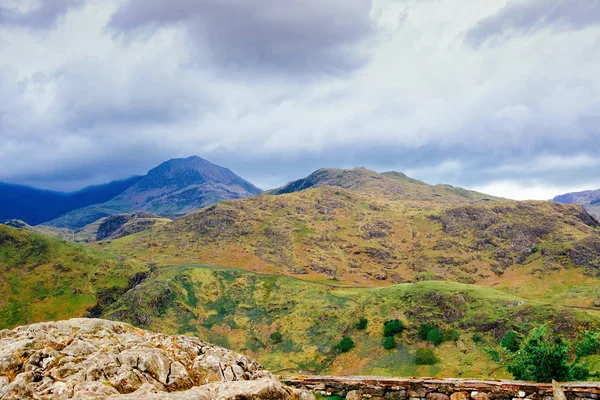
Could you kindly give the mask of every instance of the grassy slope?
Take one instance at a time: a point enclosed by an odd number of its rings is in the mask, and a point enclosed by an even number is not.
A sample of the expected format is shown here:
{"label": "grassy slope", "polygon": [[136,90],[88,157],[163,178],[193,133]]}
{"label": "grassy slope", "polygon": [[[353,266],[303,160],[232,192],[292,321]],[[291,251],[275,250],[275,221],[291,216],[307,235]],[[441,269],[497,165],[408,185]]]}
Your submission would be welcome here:
{"label": "grassy slope", "polygon": [[[251,355],[273,371],[328,373],[348,375],[361,374],[419,376],[510,377],[485,355],[486,344],[494,345],[507,329],[526,329],[550,320],[559,331],[572,333],[589,326],[599,328],[600,318],[597,314],[530,301],[489,288],[450,282],[421,282],[413,284],[401,284],[383,288],[342,288],[286,277],[256,274],[238,270],[192,265],[182,265],[162,268],[104,312],[106,317],[128,321],[140,326],[165,332],[196,335],[207,340]],[[415,330],[423,322],[433,323],[444,329],[457,329],[462,333],[458,342],[447,342],[434,350],[442,361],[434,366],[415,366],[414,359],[415,348],[427,345],[418,341]],[[381,345],[383,321],[397,317],[407,322],[409,329],[400,339],[398,350],[386,351]],[[345,335],[351,336],[358,346],[350,352],[340,355],[333,352],[332,347]],[[354,325],[362,315],[370,320],[366,331],[357,331]],[[270,334],[278,330],[283,334],[283,343],[274,344],[269,340]],[[482,332],[485,343],[475,344],[470,338],[475,331]]]}
{"label": "grassy slope", "polygon": [[[397,283],[430,280],[445,280],[496,287],[533,299],[541,297],[548,302],[563,302],[570,305],[589,306],[599,296],[600,250],[600,232],[594,220],[579,207],[548,202],[481,201],[450,195],[442,202],[417,191],[414,200],[394,200],[375,191],[352,191],[334,187],[320,187],[277,196],[264,195],[242,200],[226,201],[152,230],[103,244],[103,248],[116,254],[134,255],[140,260],[165,264],[198,263],[230,267],[240,267],[250,271],[296,276],[315,281],[335,281],[354,286],[383,286]],[[425,185],[427,190],[457,190],[452,188]]]}
{"label": "grassy slope", "polygon": [[70,243],[36,233],[0,225],[0,329],[46,320],[56,320],[85,315],[86,310],[95,304],[97,292],[113,286],[126,287],[129,277],[142,269],[141,264],[135,261],[130,262],[94,249]]}

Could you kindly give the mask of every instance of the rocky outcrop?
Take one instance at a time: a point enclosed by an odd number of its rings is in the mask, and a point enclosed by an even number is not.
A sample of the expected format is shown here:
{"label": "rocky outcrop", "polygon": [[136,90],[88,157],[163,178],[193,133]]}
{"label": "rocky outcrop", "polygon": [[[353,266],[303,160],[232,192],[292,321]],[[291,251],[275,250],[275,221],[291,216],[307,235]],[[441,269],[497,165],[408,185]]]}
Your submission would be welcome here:
{"label": "rocky outcrop", "polygon": [[194,399],[202,400],[219,399],[280,399],[290,400],[296,397],[313,398],[310,394],[293,390],[284,386],[272,375],[253,360],[245,356],[204,342],[194,337],[164,335],[138,329],[128,324],[98,319],[73,319],[66,321],[41,323],[0,331],[0,400],[29,398],[42,399]]}
{"label": "rocky outcrop", "polygon": [[133,234],[148,229],[154,225],[159,216],[146,212],[137,212],[139,213],[125,214],[121,214],[108,217],[99,225],[96,235],[96,240],[113,239]]}

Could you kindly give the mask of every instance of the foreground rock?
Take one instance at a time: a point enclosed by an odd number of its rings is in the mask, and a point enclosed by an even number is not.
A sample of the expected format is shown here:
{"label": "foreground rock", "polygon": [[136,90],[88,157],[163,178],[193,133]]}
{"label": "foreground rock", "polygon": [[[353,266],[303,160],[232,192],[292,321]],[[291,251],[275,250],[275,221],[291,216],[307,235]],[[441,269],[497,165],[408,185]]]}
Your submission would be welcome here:
{"label": "foreground rock", "polygon": [[183,336],[171,336],[144,331],[124,323],[95,319],[72,319],[67,321],[40,323],[9,330],[0,331],[0,399],[171,399],[274,399],[313,398],[309,393],[297,393],[281,384],[278,380],[256,362],[245,356],[204,342],[196,338]]}

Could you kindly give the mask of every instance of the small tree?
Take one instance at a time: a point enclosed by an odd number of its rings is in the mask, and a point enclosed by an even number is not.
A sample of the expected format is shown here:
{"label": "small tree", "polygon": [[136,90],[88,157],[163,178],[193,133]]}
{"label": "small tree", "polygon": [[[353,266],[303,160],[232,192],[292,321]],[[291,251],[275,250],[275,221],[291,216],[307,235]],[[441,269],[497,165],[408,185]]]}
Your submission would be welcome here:
{"label": "small tree", "polygon": [[347,352],[352,349],[355,345],[354,341],[349,337],[345,337],[336,345],[336,349],[340,351],[341,352]]}
{"label": "small tree", "polygon": [[397,344],[393,335],[388,337],[384,337],[383,343],[383,347],[388,350],[390,350],[396,348]]}
{"label": "small tree", "polygon": [[427,336],[430,330],[432,330],[434,327],[431,325],[427,323],[423,323],[419,328],[418,332],[418,336],[420,340],[427,340]]}
{"label": "small tree", "polygon": [[270,335],[270,340],[275,344],[281,343],[283,341],[282,338],[282,334],[278,331],[274,332]]}
{"label": "small tree", "polygon": [[383,333],[384,337],[391,337],[395,335],[403,332],[406,328],[406,327],[403,322],[398,319],[388,321],[384,322],[384,328]]}
{"label": "small tree", "polygon": [[509,371],[517,380],[531,380],[539,382],[549,382],[553,380],[562,381],[568,381],[575,378],[580,379],[590,373],[585,368],[568,364],[568,357],[569,349],[566,343],[551,333],[548,323],[538,328],[532,330],[524,341],[515,356],[507,365]]}
{"label": "small tree", "polygon": [[501,344],[501,346],[508,350],[512,352],[515,352],[519,350],[520,345],[520,341],[518,335],[515,331],[511,330],[506,333],[502,339]]}
{"label": "small tree", "polygon": [[432,343],[437,346],[443,342],[443,335],[439,329],[437,328],[433,328],[428,332],[426,340]]}
{"label": "small tree", "polygon": [[366,329],[368,322],[367,318],[361,317],[363,318],[360,318],[359,322],[355,325],[356,329],[361,330],[362,330]]}
{"label": "small tree", "polygon": [[431,349],[427,348],[419,348],[416,353],[415,362],[418,365],[432,365],[434,364],[438,361],[434,353]]}

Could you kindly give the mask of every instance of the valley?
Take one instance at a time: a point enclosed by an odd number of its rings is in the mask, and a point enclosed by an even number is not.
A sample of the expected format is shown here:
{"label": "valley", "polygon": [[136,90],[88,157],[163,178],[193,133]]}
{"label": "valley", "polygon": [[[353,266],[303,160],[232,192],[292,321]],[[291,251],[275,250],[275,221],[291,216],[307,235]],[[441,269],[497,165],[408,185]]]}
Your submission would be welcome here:
{"label": "valley", "polygon": [[[225,199],[171,218],[142,210],[105,216],[77,230],[15,223],[0,227],[0,259],[1,277],[0,329],[41,321],[88,316],[126,322],[147,330],[194,336],[253,357],[270,370],[282,374],[305,374],[511,378],[500,342],[511,331],[523,338],[533,329],[547,323],[555,333],[574,343],[600,328],[600,224],[580,206],[541,201],[512,201],[446,185],[429,185],[400,173],[379,173],[362,168],[348,170],[324,169],[274,190],[241,199]],[[600,355],[595,353],[576,360],[591,372],[600,370]],[[398,320],[402,327],[395,335],[384,336],[385,323]],[[422,336],[423,327],[438,332],[439,340]],[[417,361],[423,351],[431,356],[428,362]],[[351,344],[349,349],[340,347],[343,340]],[[193,180],[179,186],[195,187]],[[183,170],[176,174],[194,177]]]}

